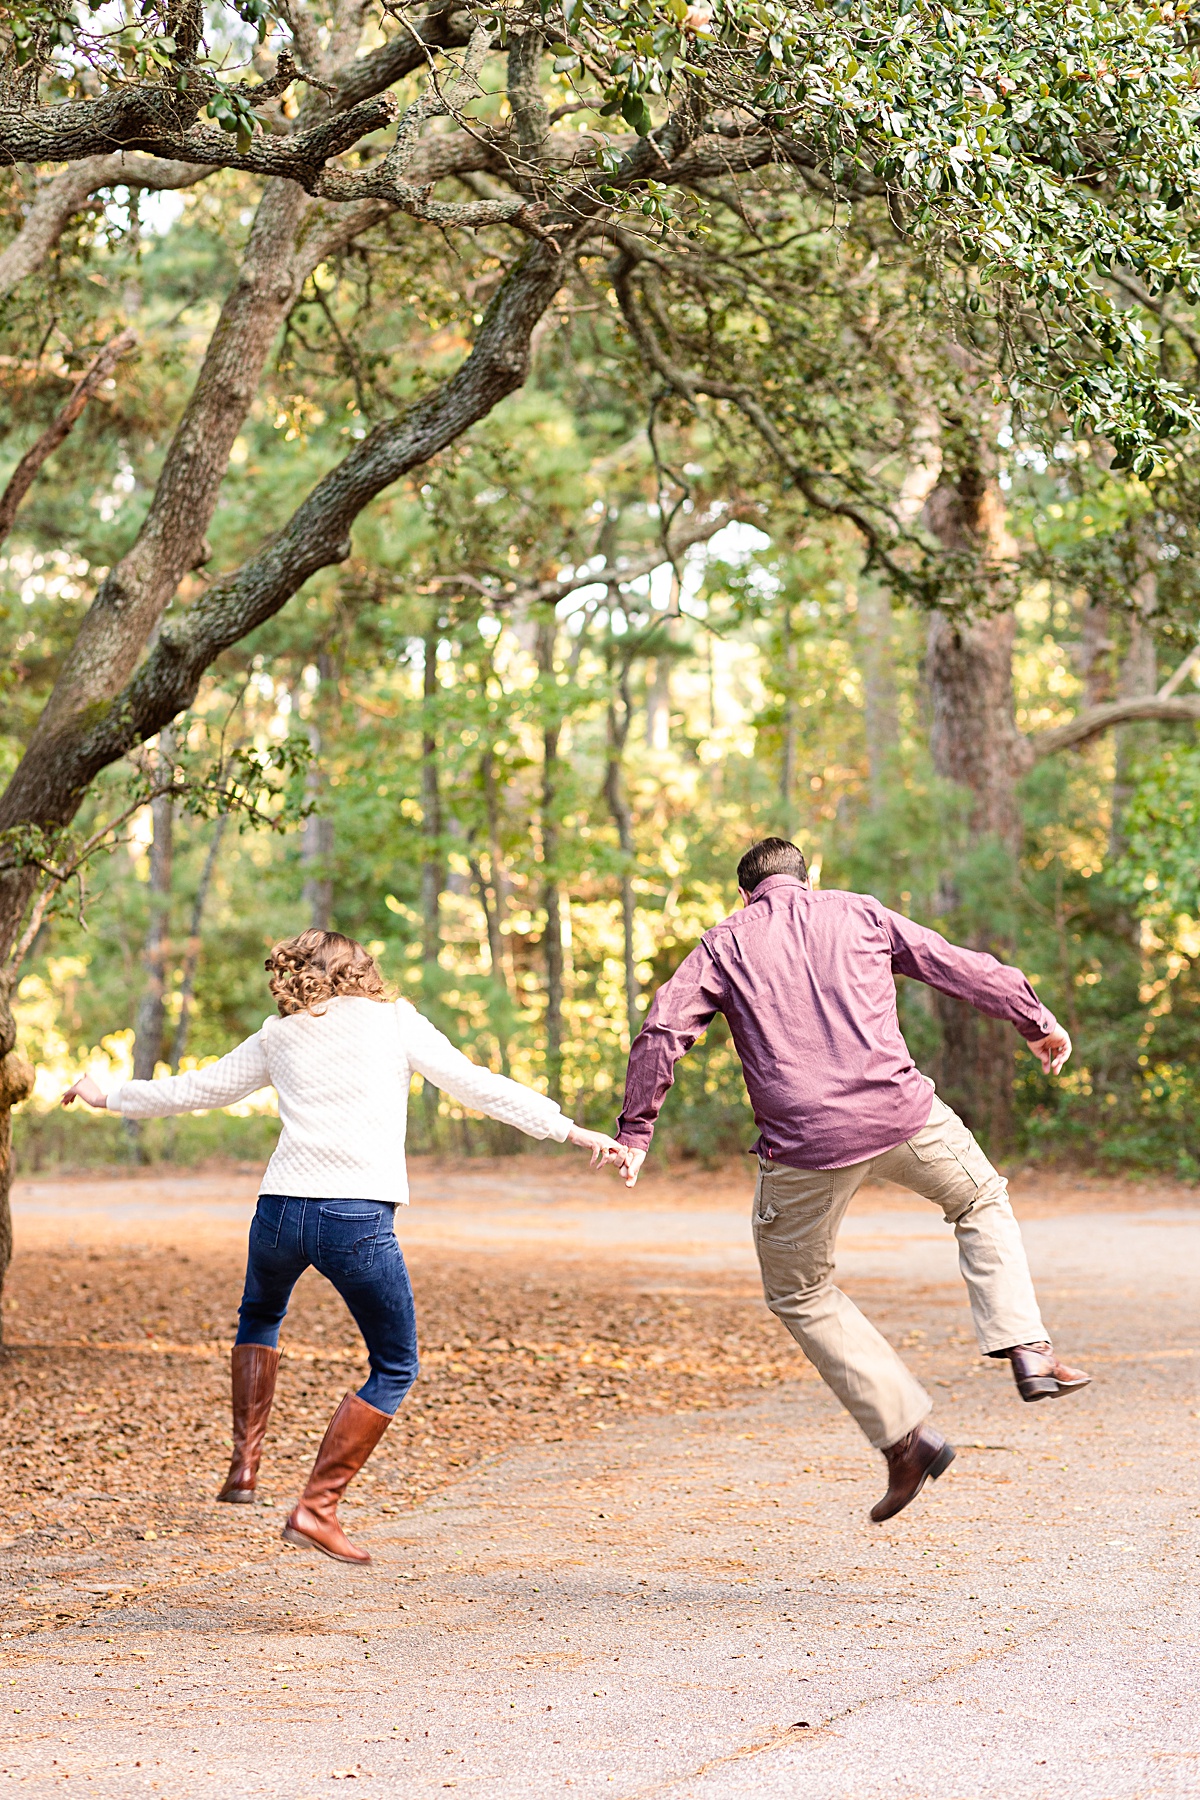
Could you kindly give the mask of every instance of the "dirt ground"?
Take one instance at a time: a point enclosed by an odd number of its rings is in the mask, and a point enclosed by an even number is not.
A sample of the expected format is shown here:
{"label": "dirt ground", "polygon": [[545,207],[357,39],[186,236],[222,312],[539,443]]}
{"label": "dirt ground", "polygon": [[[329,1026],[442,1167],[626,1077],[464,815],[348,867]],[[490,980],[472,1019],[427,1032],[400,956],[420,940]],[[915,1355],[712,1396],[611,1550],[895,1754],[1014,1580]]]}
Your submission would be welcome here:
{"label": "dirt ground", "polygon": [[[1024,1173],[1013,1184],[1046,1307],[1098,1384],[1064,1409],[1017,1405],[1005,1370],[976,1356],[950,1236],[934,1211],[894,1189],[863,1192],[842,1234],[840,1276],[928,1384],[961,1452],[952,1474],[882,1535],[863,1524],[880,1468],[762,1305],[748,1234],[748,1169],[682,1170],[625,1190],[555,1157],[415,1165],[413,1208],[397,1224],[414,1279],[423,1346],[423,1377],[343,1511],[377,1558],[369,1583],[280,1546],[278,1528],[335,1402],[366,1366],[338,1297],[310,1271],[293,1301],[263,1474],[263,1507],[214,1506],[228,1451],[227,1361],[256,1172],[246,1169],[40,1179],[21,1184],[0,1379],[6,1478],[0,1496],[0,1669],[15,1701],[0,1737],[0,1777],[36,1794],[72,1787],[115,1796],[310,1795],[352,1778],[359,1792],[418,1797],[459,1783],[497,1800],[552,1793],[891,1796],[1121,1797],[1199,1792],[1200,1735],[1180,1721],[1196,1644],[1183,1599],[1195,1558],[1197,1193],[1187,1188]],[[954,1733],[938,1746],[938,1773],[893,1767],[891,1744],[916,1731],[917,1682],[927,1703],[982,1708],[985,1730],[969,1759]],[[986,1693],[946,1700],[951,1673],[1018,1649],[1033,1662]],[[1039,1736],[1083,1724],[1045,1658],[1099,1710],[1093,1733],[1038,1755]],[[1119,1773],[1103,1748],[1113,1705],[1147,1734]],[[791,1711],[815,1734],[807,1764],[794,1763]],[[625,1710],[589,1725],[587,1706],[616,1694]],[[759,1685],[728,1680],[754,1645]],[[1101,1617],[1104,1651],[1071,1660]],[[316,1658],[301,1696],[291,1657]],[[1052,1637],[1072,1619],[1069,1655]]]}

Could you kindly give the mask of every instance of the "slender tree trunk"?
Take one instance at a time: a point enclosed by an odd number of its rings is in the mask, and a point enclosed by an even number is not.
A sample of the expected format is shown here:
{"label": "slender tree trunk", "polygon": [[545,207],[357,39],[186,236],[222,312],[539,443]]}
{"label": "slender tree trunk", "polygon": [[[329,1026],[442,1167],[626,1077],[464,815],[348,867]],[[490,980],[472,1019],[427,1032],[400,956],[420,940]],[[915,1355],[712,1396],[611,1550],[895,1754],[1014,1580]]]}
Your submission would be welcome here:
{"label": "slender tree trunk", "polygon": [[894,767],[899,738],[899,730],[892,646],[893,622],[890,599],[886,591],[872,580],[858,593],[855,620],[859,664],[863,679],[864,701],[864,727],[868,767],[868,805],[873,814],[882,811],[887,804],[889,780]]}
{"label": "slender tree trunk", "polygon": [[[165,1053],[167,967],[172,890],[174,806],[170,795],[160,795],[151,802],[152,836],[149,853],[148,919],[143,952],[144,985],[136,1016],[133,1061],[133,1079],[151,1081]],[[141,1121],[125,1120],[125,1129],[138,1160],[144,1160]],[[159,733],[159,762],[169,765],[174,755],[174,734],[170,727]]]}
{"label": "slender tree trunk", "polygon": [[[1157,647],[1152,623],[1158,600],[1156,571],[1151,563],[1134,584],[1131,596],[1133,604],[1128,616],[1128,641],[1116,684],[1116,698],[1121,699],[1152,695],[1157,691]],[[1120,726],[1114,733],[1114,777],[1112,789],[1109,858],[1116,861],[1126,849],[1124,818],[1137,784],[1140,763],[1153,748],[1158,734],[1154,723]],[[1143,550],[1148,561],[1155,547],[1147,532]]]}
{"label": "slender tree trunk", "polygon": [[190,1029],[192,1005],[199,962],[203,919],[227,822],[227,815],[219,815],[215,821],[212,836],[194,899],[182,970],[179,1013],[169,1059],[172,1071],[177,1072],[185,1052]]}
{"label": "slender tree trunk", "polygon": [[671,683],[671,658],[660,653],[654,660],[652,677],[647,689],[646,743],[649,750],[663,753],[670,747]]}
{"label": "slender tree trunk", "polygon": [[[443,844],[443,821],[438,763],[439,746],[437,708],[439,689],[437,662],[439,635],[436,625],[424,638],[423,713],[421,764],[421,784],[423,848],[421,870],[422,939],[422,987],[426,1011],[436,1004],[441,943],[441,896],[445,886],[445,856]],[[438,1103],[434,1087],[426,1080],[423,1085],[423,1106],[431,1148],[436,1140]]]}
{"label": "slender tree trunk", "polygon": [[[1016,782],[1023,763],[1013,706],[1012,669],[1015,622],[1012,612],[999,610],[970,619],[933,612],[929,619],[926,671],[932,702],[931,750],[938,774],[970,790],[972,802],[969,824],[971,842],[980,849],[990,838],[1015,869],[1022,841]],[[933,991],[933,1002],[943,1035],[938,1090],[996,1155],[1005,1151],[1012,1139],[1012,1092],[1016,1046],[1010,1026],[984,1017],[965,1003]],[[1000,602],[998,565],[1008,550],[1002,500],[984,453],[968,456],[951,479],[944,471],[926,506],[926,521],[948,551],[974,554],[986,573],[997,570],[996,603]],[[967,934],[970,946],[1012,961],[1011,909],[1001,893],[997,920],[975,920]],[[961,901],[952,875],[946,873],[943,908],[952,913]]]}
{"label": "slender tree trunk", "polygon": [[785,606],[782,618],[782,631],[785,690],[780,775],[779,779],[781,828],[784,836],[790,838],[795,826],[794,800],[796,783],[798,740],[798,709],[796,691],[797,654],[792,607],[790,601]]}
{"label": "slender tree trunk", "polygon": [[632,878],[635,849],[632,814],[624,784],[623,757],[629,730],[631,712],[628,665],[623,663],[614,696],[610,699],[607,718],[607,756],[604,791],[617,830],[619,846],[622,853],[621,893],[623,954],[629,1042],[636,1036],[640,1022],[634,937],[635,931],[635,905]]}
{"label": "slender tree trunk", "polygon": [[313,714],[305,724],[313,754],[306,778],[308,797],[316,809],[304,821],[300,859],[307,872],[301,896],[308,910],[310,927],[322,930],[331,929],[333,897],[333,861],[335,846],[335,829],[332,817],[319,809],[324,801],[327,805],[328,784],[320,759],[323,741],[321,728],[324,704],[333,675],[332,659],[327,651],[321,651],[317,663],[319,679],[314,699]]}
{"label": "slender tree trunk", "polygon": [[564,993],[562,931],[558,870],[559,850],[559,752],[561,729],[554,690],[554,661],[557,636],[557,620],[553,613],[539,623],[537,638],[537,660],[544,687],[543,705],[553,712],[544,724],[541,808],[541,830],[543,863],[542,906],[545,917],[546,1013],[546,1058],[548,1094],[561,1106],[563,1102]]}
{"label": "slender tree trunk", "polygon": [[501,925],[503,902],[499,856],[499,828],[493,752],[489,745],[481,755],[480,776],[485,798],[489,852],[489,879],[485,877],[481,858],[473,852],[469,858],[469,866],[484,910],[492,980],[495,992],[491,1022],[497,1044],[501,1073],[509,1074],[507,1013],[511,998]]}

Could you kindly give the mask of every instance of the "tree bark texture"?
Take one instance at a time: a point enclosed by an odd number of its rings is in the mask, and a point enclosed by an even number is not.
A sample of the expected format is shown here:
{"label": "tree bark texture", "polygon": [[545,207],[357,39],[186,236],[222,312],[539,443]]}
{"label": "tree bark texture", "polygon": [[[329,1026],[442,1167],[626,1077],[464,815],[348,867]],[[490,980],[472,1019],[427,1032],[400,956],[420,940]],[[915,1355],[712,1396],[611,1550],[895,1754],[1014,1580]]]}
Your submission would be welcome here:
{"label": "tree bark texture", "polygon": [[[935,610],[929,618],[925,673],[932,703],[931,752],[938,774],[970,791],[969,835],[975,846],[991,838],[1016,865],[1022,835],[1016,780],[1029,755],[1015,724],[1012,679],[1015,618],[1008,609],[966,618]],[[1016,1046],[1010,1026],[984,1017],[967,1004],[933,990],[933,1002],[943,1038],[937,1084],[942,1095],[994,1154],[1002,1154],[1012,1140],[1012,1092]],[[1004,552],[1005,529],[1002,498],[983,457],[968,456],[952,474],[945,468],[925,507],[926,521],[947,551],[976,555],[986,573],[997,566]],[[970,947],[1013,960],[1006,905],[995,923],[980,921],[969,935]],[[943,908],[951,912],[959,901],[951,873],[946,873]]]}

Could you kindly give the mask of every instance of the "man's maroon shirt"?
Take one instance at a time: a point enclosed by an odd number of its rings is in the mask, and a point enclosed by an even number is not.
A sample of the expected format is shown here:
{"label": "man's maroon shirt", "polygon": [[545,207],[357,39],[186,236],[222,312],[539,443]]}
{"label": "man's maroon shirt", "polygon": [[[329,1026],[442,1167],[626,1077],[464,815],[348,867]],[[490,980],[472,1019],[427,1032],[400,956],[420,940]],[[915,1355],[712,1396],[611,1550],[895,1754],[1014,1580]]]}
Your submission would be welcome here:
{"label": "man's maroon shirt", "polygon": [[630,1053],[619,1142],[646,1149],[676,1065],[719,1011],[727,1018],[761,1135],[754,1148],[763,1156],[800,1169],[841,1168],[891,1149],[925,1127],[935,1088],[914,1066],[899,1024],[893,971],[972,1003],[980,1012],[1011,1022],[1028,1041],[1046,1036],[1057,1023],[1020,971],[983,954],[956,947],[869,897],[836,890],[814,892],[793,876],[775,875],[760,882],[745,908],[712,928],[658,992]]}

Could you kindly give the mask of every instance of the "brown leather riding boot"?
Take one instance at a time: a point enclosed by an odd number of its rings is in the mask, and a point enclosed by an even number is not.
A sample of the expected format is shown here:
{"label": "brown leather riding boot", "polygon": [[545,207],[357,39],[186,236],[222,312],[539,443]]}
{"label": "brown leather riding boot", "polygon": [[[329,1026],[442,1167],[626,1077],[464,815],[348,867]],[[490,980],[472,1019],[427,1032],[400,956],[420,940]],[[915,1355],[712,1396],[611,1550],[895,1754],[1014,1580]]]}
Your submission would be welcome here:
{"label": "brown leather riding boot", "polygon": [[870,1517],[873,1522],[882,1522],[896,1515],[914,1499],[927,1479],[938,1479],[954,1459],[957,1451],[937,1433],[923,1424],[883,1451],[888,1467],[888,1489],[884,1497],[871,1509]]}
{"label": "brown leather riding boot", "polygon": [[337,1560],[363,1566],[371,1561],[369,1554],[354,1547],[343,1533],[337,1517],[337,1505],[351,1479],[360,1471],[391,1422],[392,1416],[369,1405],[355,1394],[348,1394],[341,1402],[327,1428],[304,1492],[280,1533],[286,1542],[301,1547],[312,1547]]}
{"label": "brown leather riding boot", "polygon": [[217,1498],[220,1502],[253,1503],[265,1432],[273,1400],[280,1354],[277,1348],[248,1344],[234,1346],[231,1358],[233,1449],[229,1472]]}
{"label": "brown leather riding boot", "polygon": [[1021,1398],[1028,1403],[1073,1392],[1090,1383],[1091,1379],[1086,1373],[1071,1368],[1059,1361],[1049,1341],[1031,1344],[1014,1346],[1005,1353],[1010,1361]]}

